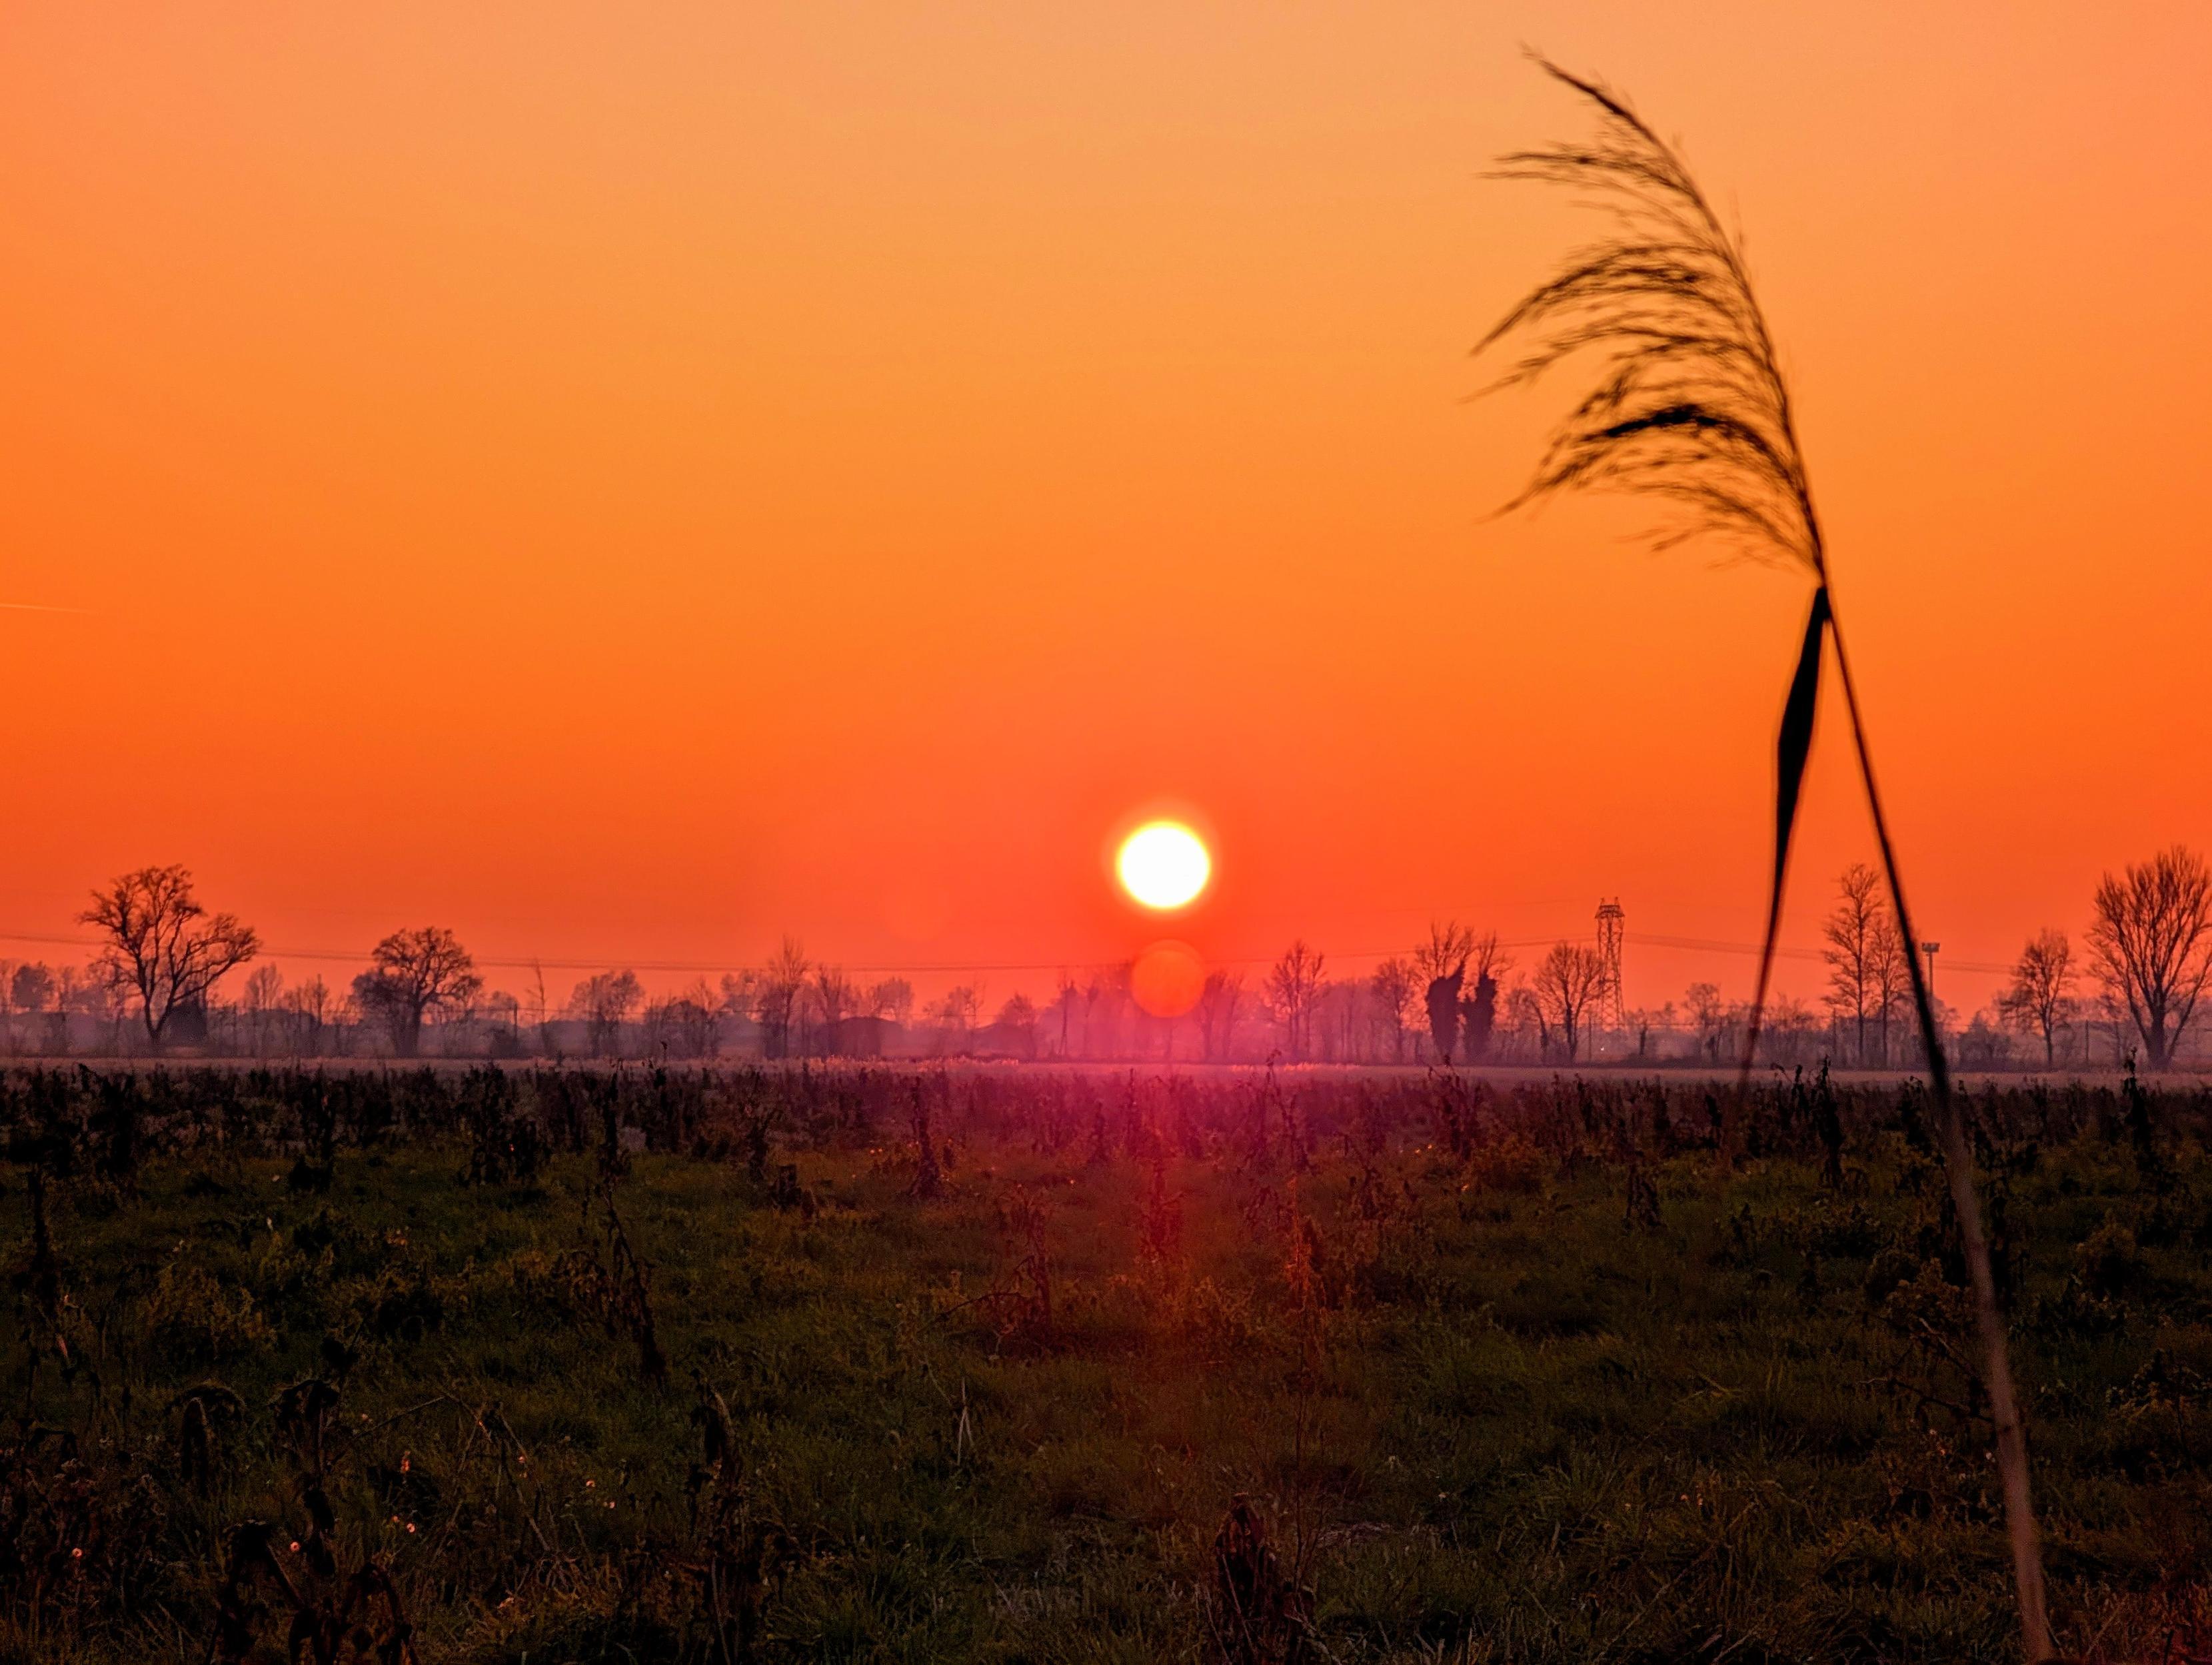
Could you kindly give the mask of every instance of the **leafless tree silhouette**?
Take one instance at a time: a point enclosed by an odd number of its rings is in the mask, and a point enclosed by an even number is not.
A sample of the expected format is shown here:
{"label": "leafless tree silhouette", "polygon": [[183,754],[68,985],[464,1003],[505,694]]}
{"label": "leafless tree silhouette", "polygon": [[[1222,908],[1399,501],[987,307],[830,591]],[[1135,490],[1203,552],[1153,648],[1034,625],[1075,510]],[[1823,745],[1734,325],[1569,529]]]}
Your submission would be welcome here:
{"label": "leafless tree silhouette", "polygon": [[118,876],[103,891],[97,892],[79,921],[99,929],[106,941],[93,964],[96,976],[137,996],[149,1042],[158,1049],[173,1016],[181,1008],[199,1005],[226,973],[254,957],[259,948],[257,934],[228,913],[209,916],[196,897],[190,872],[180,865],[146,868]]}
{"label": "leafless tree silhouette", "polygon": [[1997,997],[2000,1011],[2017,1028],[2039,1034],[2045,1044],[2046,1069],[2055,1063],[2055,1034],[2072,1017],[2076,1004],[2073,991],[2077,978],[2071,944],[2064,931],[2046,929],[2026,944],[2013,970],[2011,984]]}
{"label": "leafless tree silhouette", "polygon": [[1880,878],[1870,867],[1855,862],[1838,879],[1838,902],[1822,927],[1826,946],[1821,953],[1830,969],[1829,1006],[1839,1019],[1849,1017],[1855,1026],[1856,1059],[1863,1067],[1866,1061],[1867,1019],[1875,1005],[1880,929],[1887,909],[1879,894]]}
{"label": "leafless tree silhouette", "polygon": [[1305,1058],[1311,1044],[1313,1015],[1322,990],[1325,958],[1310,947],[1302,938],[1296,940],[1271,968],[1263,984],[1262,995],[1270,1012],[1283,1026],[1286,1050],[1292,1060]]}
{"label": "leafless tree silhouette", "polygon": [[[1562,491],[1590,487],[1656,498],[1667,512],[1651,536],[1660,548],[1707,538],[1734,555],[1803,570],[1816,584],[1778,742],[1777,835],[1767,932],[1747,1037],[1745,1075],[1756,1052],[1800,788],[1812,737],[1824,645],[1832,643],[1900,939],[1917,941],[1875,779],[1844,637],[1832,609],[1828,557],[1783,370],[1737,239],[1727,232],[1682,158],[1613,92],[1539,58],[1542,70],[1595,107],[1597,130],[1588,141],[1511,153],[1501,159],[1497,177],[1564,188],[1607,216],[1607,229],[1510,309],[1478,350],[1521,341],[1523,354],[1498,385],[1524,384],[1569,363],[1595,361],[1595,384],[1565,417],[1516,506]],[[1975,1291],[2027,1658],[2040,1662],[2052,1655],[2023,1438],[1967,1144],[1922,966],[1909,949],[1905,957],[1942,1129],[1947,1169]]]}
{"label": "leafless tree silhouette", "polygon": [[2129,864],[2121,876],[2105,875],[2094,896],[2096,917],[2088,934],[2092,957],[2100,980],[2126,1011],[2145,1046],[2150,1069],[2166,1069],[2212,974],[2212,870],[2199,854],[2178,845],[2141,864]]}
{"label": "leafless tree silhouette", "polygon": [[423,1022],[430,1014],[465,1006],[483,988],[471,957],[448,929],[428,926],[391,933],[373,949],[371,968],[354,979],[354,995],[364,1012],[378,1014],[387,1026],[396,1053],[404,1057],[416,1057]]}
{"label": "leafless tree silhouette", "polygon": [[1531,988],[1544,1018],[1562,1036],[1566,1058],[1571,1063],[1577,1057],[1583,1031],[1607,983],[1606,962],[1594,948],[1561,941],[1554,945],[1532,972]]}

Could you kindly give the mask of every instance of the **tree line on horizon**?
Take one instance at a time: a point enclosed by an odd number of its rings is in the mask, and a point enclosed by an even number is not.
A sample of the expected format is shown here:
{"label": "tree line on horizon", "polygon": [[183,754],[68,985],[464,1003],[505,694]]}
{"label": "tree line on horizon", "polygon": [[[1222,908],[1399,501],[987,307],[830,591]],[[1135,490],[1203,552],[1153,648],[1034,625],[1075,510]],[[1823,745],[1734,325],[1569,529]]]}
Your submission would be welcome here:
{"label": "tree line on horizon", "polygon": [[[219,987],[262,954],[258,935],[231,914],[206,911],[185,867],[169,865],[118,875],[80,916],[102,939],[88,966],[0,960],[0,1019],[12,1050],[68,1051],[70,1014],[106,1025],[112,1050],[217,1050],[261,1056],[374,1052],[413,1058],[434,1032],[436,1052],[709,1058],[745,1050],[767,1059],[878,1055],[894,1044],[927,1055],[1427,1064],[1741,1062],[1749,1011],[1704,980],[1661,1006],[1626,1008],[1618,1026],[1600,1025],[1607,968],[1594,945],[1560,940],[1522,971],[1496,934],[1441,921],[1419,946],[1360,975],[1333,975],[1325,956],[1300,938],[1255,977],[1231,967],[1211,971],[1190,1013],[1173,1020],[1148,1016],[1133,999],[1127,966],[1062,974],[1045,1002],[1017,990],[990,1008],[983,985],[963,982],[924,1002],[903,977],[863,981],[787,937],[765,963],[653,996],[629,968],[592,972],[557,997],[538,969],[526,996],[487,987],[473,958],[449,929],[428,925],[392,931],[372,949],[368,966],[337,990],[318,975],[288,985],[275,966],[254,966],[234,1002],[218,1002]],[[2027,940],[1996,1000],[1962,1025],[1939,1011],[1946,1038],[1967,1068],[2134,1063],[2158,1071],[2179,1062],[2212,967],[2212,866],[2178,845],[2100,880],[2083,941],[2047,927]],[[1828,983],[1815,1003],[1785,996],[1769,1001],[1757,1044],[1761,1064],[1917,1069],[1923,1054],[1911,1000],[1907,943],[1870,865],[1856,863],[1840,874],[1821,934]]]}

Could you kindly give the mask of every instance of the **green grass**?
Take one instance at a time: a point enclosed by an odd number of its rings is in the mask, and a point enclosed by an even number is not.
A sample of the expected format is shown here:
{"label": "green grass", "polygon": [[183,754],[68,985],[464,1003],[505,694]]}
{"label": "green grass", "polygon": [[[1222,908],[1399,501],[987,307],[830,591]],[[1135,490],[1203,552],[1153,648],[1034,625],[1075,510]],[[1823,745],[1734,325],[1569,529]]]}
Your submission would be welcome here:
{"label": "green grass", "polygon": [[[321,1588],[285,1546],[307,1530],[301,1462],[269,1408],[280,1386],[324,1374],[325,1338],[353,1349],[324,1448],[337,1565],[387,1565],[428,1662],[714,1659],[702,1583],[763,1552],[761,1657],[860,1661],[1147,1661],[1211,1658],[1212,1539],[1233,1496],[1248,1493],[1314,1587],[1316,1638],[1338,1660],[1961,1660],[2016,1654],[1994,1472],[1966,1377],[1899,1327],[1945,1306],[1940,1182],[1892,1135],[1858,1141],[1850,1196],[1824,1192],[1813,1164],[1678,1154],[1659,1164],[1660,1226],[1631,1227],[1620,1166],[1583,1158],[1523,1194],[1473,1186],[1419,1131],[1390,1141],[1363,1210],[1342,1149],[1296,1179],[1219,1147],[1165,1167],[1182,1224],[1173,1255],[1146,1252],[1146,1171],[1011,1138],[967,1142],[938,1200],[915,1201],[896,1148],[789,1151],[820,1205],[811,1218],[773,1208],[738,1165],[640,1153],[614,1196],[643,1259],[668,1382],[641,1380],[637,1346],[599,1321],[561,1267],[572,1250],[603,1256],[590,1158],[558,1157],[526,1187],[464,1186],[461,1143],[341,1151],[327,1195],[295,1192],[289,1157],[155,1159],[128,1190],[58,1181],[52,1208],[72,1371],[26,1293],[0,1347],[15,1429],[0,1435],[0,1658],[100,1661],[207,1658],[233,1527],[265,1519],[303,1588]],[[2061,1637],[2103,1657],[2154,1656],[2160,1627],[2199,1604],[2212,1533],[2212,1283],[2204,1164],[2184,1147],[2163,1200],[2145,1190],[2124,1148],[2084,1136],[2010,1178],[2007,1234],[2021,1252],[2014,1323]],[[186,1475],[179,1393],[211,1382],[240,1396],[204,1485]],[[1023,1320],[1024,1256],[1016,1189],[1042,1208],[1054,1311],[1049,1329]],[[705,1404],[726,1415],[731,1449],[699,1491],[725,1509],[720,1538],[694,1519]],[[0,1198],[0,1237],[19,1275],[28,1267],[29,1202],[20,1168]],[[1289,1280],[1293,1211],[1313,1223],[1320,1293],[1301,1302]],[[260,1657],[280,1658],[289,1607],[257,1575]],[[2116,1239],[2087,1282],[2081,1246],[2111,1222],[2135,1231],[2133,1256]],[[1869,1288],[1881,1256],[1919,1281]]]}

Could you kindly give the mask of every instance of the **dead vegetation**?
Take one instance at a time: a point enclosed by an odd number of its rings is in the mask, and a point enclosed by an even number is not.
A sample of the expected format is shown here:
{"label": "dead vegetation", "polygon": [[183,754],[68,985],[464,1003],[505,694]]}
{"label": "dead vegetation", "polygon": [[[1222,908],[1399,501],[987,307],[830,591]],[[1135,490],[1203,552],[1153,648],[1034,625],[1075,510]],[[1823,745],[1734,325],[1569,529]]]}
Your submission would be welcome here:
{"label": "dead vegetation", "polygon": [[[1192,1079],[855,1069],[782,1075],[629,1073],[11,1075],[0,1238],[15,1321],[0,1347],[13,1414],[0,1427],[0,1659],[376,1662],[1210,1656],[1233,1662],[1454,1657],[1997,1657],[2010,1632],[1988,1393],[1965,1244],[1921,1093],[1844,1084],[1814,1069],[1753,1082],[1255,1074]],[[2212,1429],[2212,1101],[2126,1081],[1981,1093],[1964,1105],[1997,1291],[2019,1341],[2050,1511],[2054,1625],[2083,1658],[2185,1660],[2201,1644]]]}

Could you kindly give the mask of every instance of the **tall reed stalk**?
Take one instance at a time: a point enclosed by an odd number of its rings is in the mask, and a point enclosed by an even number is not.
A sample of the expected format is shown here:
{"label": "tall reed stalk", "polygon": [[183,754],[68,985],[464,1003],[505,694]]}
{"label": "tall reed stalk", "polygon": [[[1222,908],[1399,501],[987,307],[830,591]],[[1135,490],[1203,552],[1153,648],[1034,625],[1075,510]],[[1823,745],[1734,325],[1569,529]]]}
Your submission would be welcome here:
{"label": "tall reed stalk", "polygon": [[1608,217],[1606,233],[1571,254],[1489,332],[1478,353],[1514,339],[1528,345],[1498,387],[1529,384],[1566,362],[1596,363],[1596,381],[1558,427],[1528,485],[1508,509],[1571,488],[1615,489],[1654,497],[1674,512],[1651,534],[1656,548],[1716,539],[1737,556],[1805,570],[1816,585],[1778,741],[1776,842],[1767,925],[1743,1062],[1747,1077],[1755,1053],[1777,938],[1797,803],[1814,730],[1824,647],[1831,644],[1899,929],[1903,936],[1950,1187],[1970,1271],[2000,1468],[2026,1657],[2038,1662],[2053,1656],[2025,1444],[1960,1100],[1954,1092],[1870,754],[1863,717],[1832,596],[1826,548],[1797,436],[1788,387],[1737,239],[1727,233],[1681,157],[1611,91],[1538,58],[1541,69],[1597,107],[1597,132],[1588,141],[1508,154],[1494,177],[1563,187]]}

